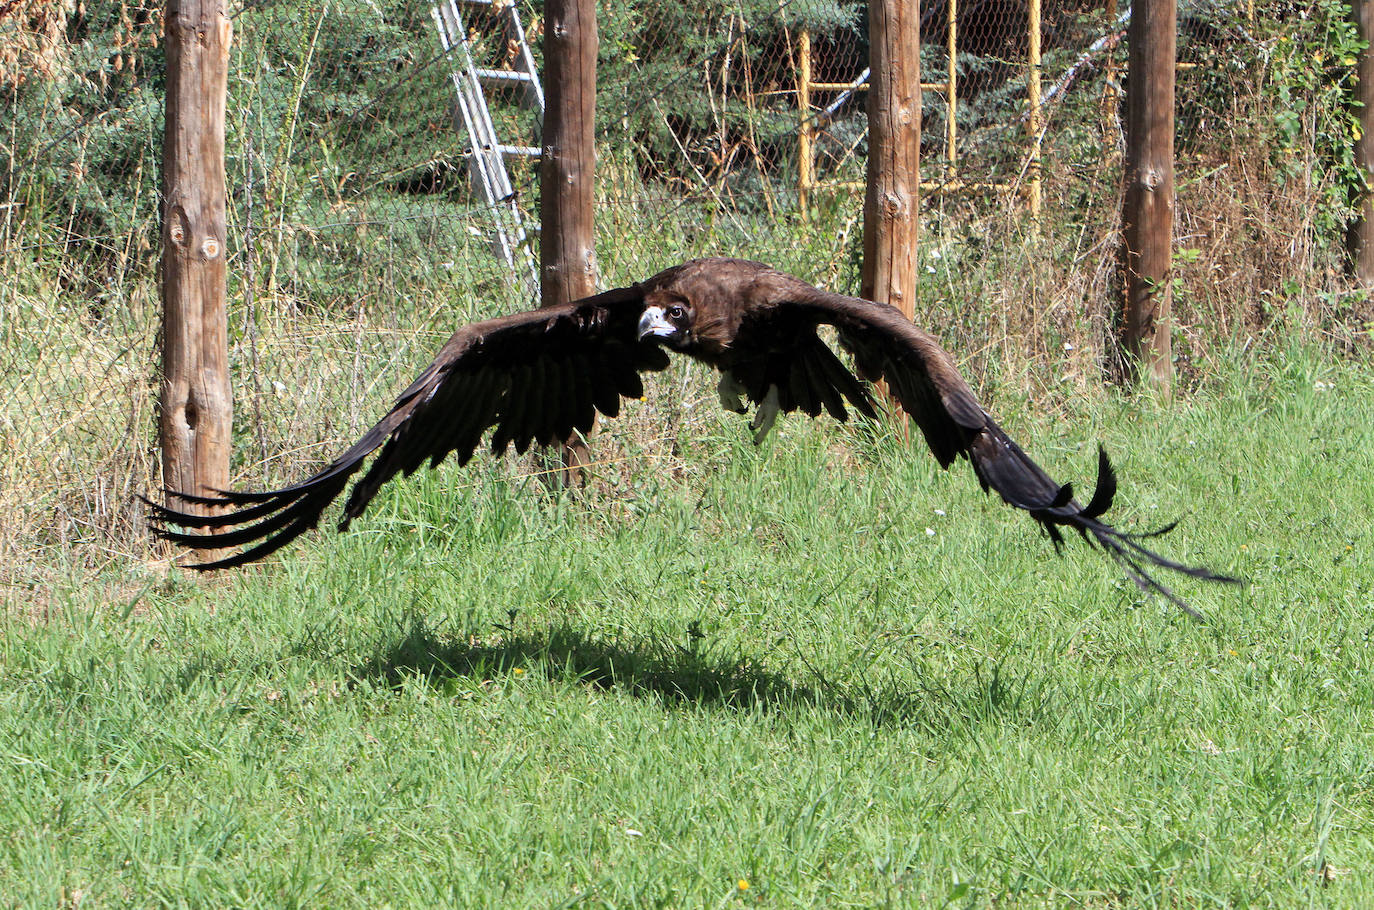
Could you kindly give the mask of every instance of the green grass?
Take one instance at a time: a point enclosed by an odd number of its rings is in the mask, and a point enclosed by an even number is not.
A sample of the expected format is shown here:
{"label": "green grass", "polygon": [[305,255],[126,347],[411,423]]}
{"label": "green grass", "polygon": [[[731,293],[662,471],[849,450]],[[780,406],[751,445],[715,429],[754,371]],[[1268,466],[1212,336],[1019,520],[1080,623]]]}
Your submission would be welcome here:
{"label": "green grass", "polygon": [[1099,438],[1116,458],[1123,480],[1116,519],[1140,528],[1183,515],[1162,550],[1251,580],[1244,590],[1179,581],[1178,590],[1209,617],[1202,625],[1125,583],[1105,558],[1075,540],[1060,560],[1028,519],[979,494],[966,465],[947,473],[889,436],[790,419],[758,450],[740,421],[711,419],[678,439],[678,461],[658,457],[572,501],[491,465],[441,472],[395,488],[350,535],[318,534],[263,567],[217,578],[123,574],[40,603],[12,603],[0,633],[0,904],[24,906],[913,906],[1360,906],[1374,890],[1374,381],[1372,370],[1297,353],[1243,368],[1168,409],[1145,398],[1061,401],[1051,416],[992,401],[1004,424],[1059,477],[1087,482]]}

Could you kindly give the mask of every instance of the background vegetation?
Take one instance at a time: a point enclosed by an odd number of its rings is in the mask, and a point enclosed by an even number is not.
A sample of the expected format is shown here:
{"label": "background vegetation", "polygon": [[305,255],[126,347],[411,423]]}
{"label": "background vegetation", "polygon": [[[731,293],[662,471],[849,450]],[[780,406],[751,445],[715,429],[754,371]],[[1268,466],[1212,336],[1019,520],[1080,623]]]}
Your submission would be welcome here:
{"label": "background vegetation", "polygon": [[[881,427],[831,428],[793,420],[757,451],[738,421],[718,416],[708,376],[679,367],[596,440],[596,481],[579,501],[548,495],[528,461],[478,466],[399,485],[349,537],[317,536],[270,564],[223,580],[183,577],[149,544],[133,494],[158,488],[152,423],[157,380],[156,197],[161,101],[160,12],[150,7],[19,0],[0,17],[0,584],[4,596],[0,902],[17,905],[154,903],[604,905],[1013,903],[1355,905],[1372,888],[1371,647],[1370,301],[1344,274],[1344,234],[1362,178],[1353,164],[1352,55],[1359,50],[1342,4],[1261,3],[1252,21],[1234,7],[1185,6],[1180,50],[1175,352],[1181,383],[1172,405],[1102,385],[1112,342],[1122,47],[1091,56],[1048,108],[1045,214],[1030,223],[1017,195],[937,195],[924,201],[920,321],[945,340],[990,408],[1057,476],[1081,478],[1100,439],[1122,464],[1121,521],[1142,527],[1184,513],[1168,551],[1251,579],[1244,592],[1185,587],[1211,623],[1199,627],[1147,600],[1081,548],[1056,561],[1028,523],[976,494],[967,470],[943,474]],[[230,106],[230,291],[239,483],[274,483],[318,463],[369,423],[459,322],[525,305],[488,252],[489,215],[470,193],[428,9],[394,2],[236,7]],[[656,3],[619,4],[602,19],[598,232],[603,283],[614,286],[697,254],[745,254],[839,290],[857,289],[859,198],[825,190],[797,211],[791,61],[796,27],[813,27],[824,78],[851,79],[865,25],[855,3],[719,3],[690,18]],[[1025,151],[1015,9],[983,3],[968,13],[959,149],[962,174],[1018,181]],[[1057,83],[1110,25],[1101,10],[1069,3],[1047,9],[1046,85]],[[851,105],[822,137],[821,173],[841,181],[862,171],[863,124]],[[531,116],[508,97],[497,107],[510,136],[534,138]],[[943,111],[931,92],[924,134],[937,143]],[[938,36],[928,36],[925,65],[941,71]],[[538,47],[539,5],[521,6]],[[516,172],[534,211],[533,173]]]}

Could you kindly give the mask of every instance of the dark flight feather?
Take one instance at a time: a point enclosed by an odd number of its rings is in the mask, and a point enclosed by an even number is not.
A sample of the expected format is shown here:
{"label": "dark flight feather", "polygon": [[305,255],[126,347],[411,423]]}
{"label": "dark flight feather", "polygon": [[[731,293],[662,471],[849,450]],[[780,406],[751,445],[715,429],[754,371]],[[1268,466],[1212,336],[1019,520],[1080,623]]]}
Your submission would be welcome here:
{"label": "dark flight feather", "polygon": [[[426,462],[435,467],[453,452],[466,464],[490,431],[489,448],[498,455],[513,445],[517,452],[590,430],[597,415],[618,416],[621,399],[643,396],[642,373],[666,369],[671,349],[718,368],[731,387],[760,407],[847,419],[847,405],[870,419],[878,415],[865,382],[884,380],[941,465],[967,458],[981,486],[1038,521],[1058,551],[1070,529],[1108,554],[1134,582],[1197,617],[1198,613],[1150,573],[1159,568],[1210,581],[1235,582],[1234,578],[1167,559],[1140,542],[1170,531],[1172,525],[1146,533],[1124,533],[1101,520],[1117,493],[1117,476],[1104,450],[1099,449],[1097,486],[1085,507],[1076,501],[1072,484],[1057,484],[989,416],[941,346],[891,306],[826,292],[761,264],[737,259],[703,259],[673,267],[642,283],[559,306],[492,319],[460,328],[376,425],[334,461],[301,483],[267,492],[168,493],[186,503],[226,510],[207,516],[149,502],[155,529],[168,540],[196,549],[246,548],[195,569],[237,566],[267,556],[314,526],[369,457],[376,455],[347,498],[339,528],[361,515],[378,490],[397,473],[410,474]],[[831,326],[855,365],[846,367],[817,331]],[[666,323],[670,311],[688,321],[682,325]],[[202,529],[203,534],[170,530],[167,525]],[[755,417],[761,436],[771,421]]]}

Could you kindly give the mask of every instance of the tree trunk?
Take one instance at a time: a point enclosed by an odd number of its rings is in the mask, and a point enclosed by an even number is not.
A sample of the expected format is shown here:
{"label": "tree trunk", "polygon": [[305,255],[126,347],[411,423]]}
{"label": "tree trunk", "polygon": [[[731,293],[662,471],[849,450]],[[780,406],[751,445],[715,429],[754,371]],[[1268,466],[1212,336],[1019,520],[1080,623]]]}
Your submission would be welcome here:
{"label": "tree trunk", "polygon": [[232,28],[222,0],[170,0],[165,11],[166,99],[162,173],[162,225],[163,375],[160,409],[160,430],[164,486],[169,491],[203,495],[228,488],[232,414],[228,369],[226,302],[224,129],[228,58]]}
{"label": "tree trunk", "polygon": [[1126,381],[1145,380],[1167,396],[1172,378],[1171,337],[1172,234],[1174,207],[1173,143],[1176,40],[1176,0],[1135,0],[1127,33],[1129,42],[1124,203],[1122,221],[1123,240],[1124,298],[1121,377]]}
{"label": "tree trunk", "polygon": [[[1356,99],[1359,103],[1360,134],[1355,147],[1355,161],[1362,170],[1369,187],[1374,187],[1374,49],[1368,46],[1358,54]],[[1374,193],[1367,189],[1358,202],[1357,220],[1352,227],[1351,246],[1352,262],[1356,279],[1367,289],[1374,289]],[[1374,0],[1352,0],[1352,14],[1360,39],[1368,43],[1374,43]]]}
{"label": "tree trunk", "polygon": [[[544,80],[546,97],[540,177],[541,259],[541,305],[555,306],[596,293],[596,269],[594,247],[594,140],[596,73],[598,37],[594,0],[548,0],[545,5],[545,47]],[[591,457],[586,444],[576,433],[563,445],[561,482],[566,485],[580,480]]]}
{"label": "tree trunk", "polygon": [[869,145],[864,213],[861,297],[894,305],[909,318],[914,316],[917,264],[921,99],[919,64],[920,0],[869,0],[870,84],[868,103]]}

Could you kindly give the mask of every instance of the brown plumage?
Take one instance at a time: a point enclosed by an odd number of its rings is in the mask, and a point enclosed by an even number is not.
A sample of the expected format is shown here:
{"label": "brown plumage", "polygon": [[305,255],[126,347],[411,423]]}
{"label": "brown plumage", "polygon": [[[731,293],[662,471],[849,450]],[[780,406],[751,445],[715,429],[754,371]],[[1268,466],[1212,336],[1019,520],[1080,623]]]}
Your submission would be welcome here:
{"label": "brown plumage", "polygon": [[[666,369],[669,349],[695,358],[721,371],[721,403],[743,414],[746,399],[757,406],[753,425],[760,439],[777,413],[796,410],[846,419],[848,408],[876,418],[867,382],[884,379],[943,467],[967,457],[982,487],[1035,518],[1060,548],[1066,527],[1104,548],[1137,584],[1198,615],[1145,569],[1147,565],[1216,581],[1233,579],[1166,559],[1139,543],[1147,535],[1121,532],[1100,520],[1115,496],[1115,473],[1101,451],[1097,487],[1086,507],[1075,500],[1071,486],[1056,484],[990,417],[940,345],[891,306],[825,292],[758,262],[720,258],[696,260],[665,270],[647,281],[570,303],[474,323],[459,329],[381,420],[333,462],[299,484],[268,492],[225,492],[216,496],[173,495],[188,502],[234,509],[209,518],[150,503],[161,536],[194,549],[244,548],[198,569],[229,567],[260,559],[312,528],[372,453],[378,453],[346,499],[340,529],[362,513],[379,488],[398,473],[410,474],[428,461],[434,467],[453,451],[466,464],[491,428],[490,447],[498,455],[511,445],[519,452],[591,429],[597,411],[615,418],[622,399],[642,396],[641,373]],[[821,325],[833,326],[855,365],[852,373],[816,332]],[[210,528],[209,534],[189,534],[166,529],[165,524]]]}

